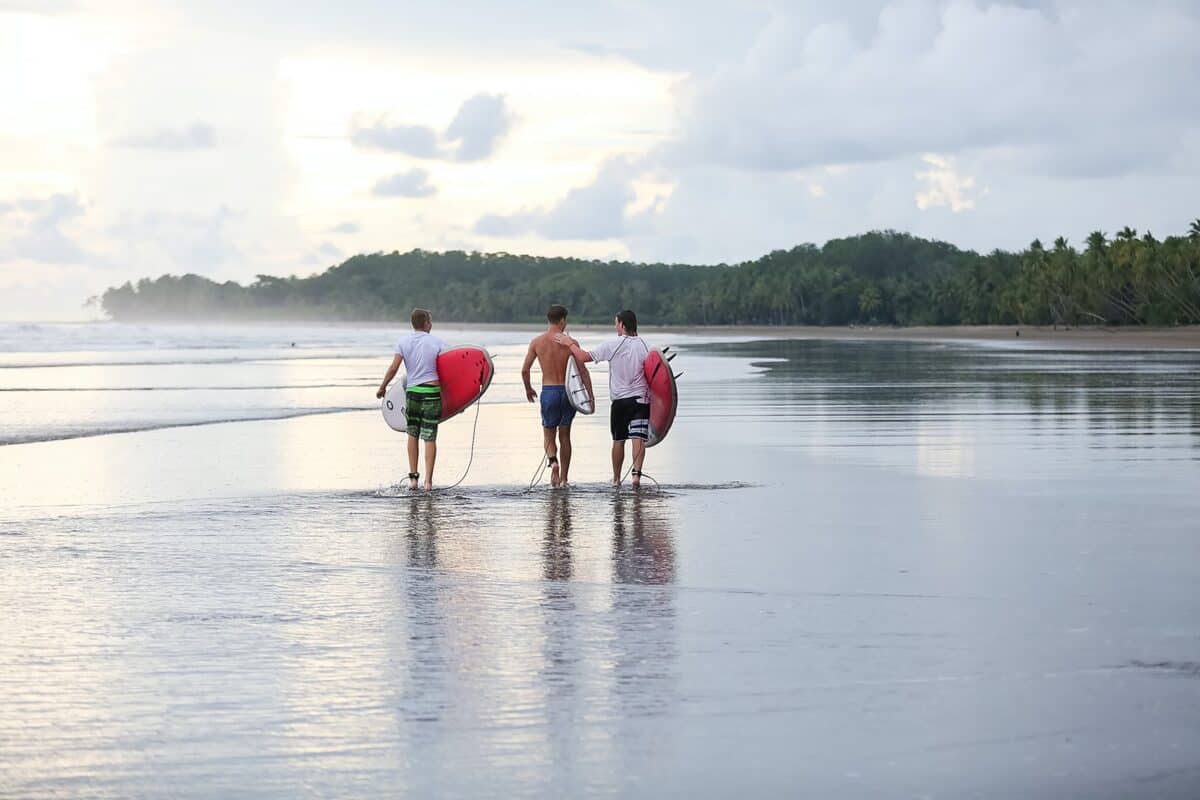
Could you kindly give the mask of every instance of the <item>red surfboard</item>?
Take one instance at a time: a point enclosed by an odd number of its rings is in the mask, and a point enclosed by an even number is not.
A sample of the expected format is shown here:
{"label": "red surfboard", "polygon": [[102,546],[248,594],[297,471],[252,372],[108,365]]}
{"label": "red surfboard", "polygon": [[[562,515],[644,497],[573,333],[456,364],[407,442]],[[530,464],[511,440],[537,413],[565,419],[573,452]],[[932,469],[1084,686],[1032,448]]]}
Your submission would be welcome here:
{"label": "red surfboard", "polygon": [[489,353],[485,348],[469,345],[450,348],[437,357],[437,367],[442,399],[442,412],[440,420],[444,422],[460,413],[482,397],[489,387],[494,375],[494,366]]}
{"label": "red surfboard", "polygon": [[667,358],[660,349],[654,348],[646,358],[643,369],[649,389],[650,401],[650,414],[649,435],[646,446],[651,447],[662,441],[667,435],[673,423],[676,414],[678,401],[676,382]]}

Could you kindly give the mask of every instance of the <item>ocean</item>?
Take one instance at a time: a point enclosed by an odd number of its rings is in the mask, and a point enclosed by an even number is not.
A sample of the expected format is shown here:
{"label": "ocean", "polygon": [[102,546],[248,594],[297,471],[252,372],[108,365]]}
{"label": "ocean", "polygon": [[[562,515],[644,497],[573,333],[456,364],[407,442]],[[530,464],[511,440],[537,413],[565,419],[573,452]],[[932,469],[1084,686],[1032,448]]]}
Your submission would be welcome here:
{"label": "ocean", "polygon": [[[558,492],[535,480],[542,457],[537,406],[526,403],[518,371],[532,330],[434,327],[447,341],[488,346],[498,373],[483,403],[442,427],[436,485],[457,487],[430,495],[404,490],[404,438],[384,425],[374,394],[403,326],[0,324],[0,797],[130,797],[796,795],[851,797],[1194,797],[1200,789],[1200,492],[1200,352],[1069,350],[1026,343],[842,341],[646,330],[647,342],[676,350],[681,408],[672,434],[647,454],[643,489],[611,489],[605,371],[594,370],[599,412],[575,419],[572,488]],[[607,334],[578,332],[586,346]]]}

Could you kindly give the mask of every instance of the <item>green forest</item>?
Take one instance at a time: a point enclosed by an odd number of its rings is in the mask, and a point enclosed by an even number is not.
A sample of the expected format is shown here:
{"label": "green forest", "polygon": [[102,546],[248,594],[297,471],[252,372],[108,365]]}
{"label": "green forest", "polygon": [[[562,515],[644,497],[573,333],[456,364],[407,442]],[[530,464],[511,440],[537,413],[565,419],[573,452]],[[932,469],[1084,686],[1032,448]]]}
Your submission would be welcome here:
{"label": "green forest", "polygon": [[633,308],[645,324],[888,325],[1030,324],[1035,325],[1200,325],[1200,219],[1185,234],[1160,239],[1127,227],[1111,237],[1097,230],[1078,248],[1062,237],[1049,246],[1035,240],[1023,252],[994,251],[985,255],[894,231],[875,232],[772,252],[758,259],[734,265],[641,264],[456,251],[438,253],[421,250],[360,255],[307,278],[258,275],[253,284],[220,283],[192,274],[145,279],[106,290],[101,299],[102,309],[118,322],[163,319],[282,319],[375,320],[405,318],[414,306],[428,307],[444,322],[526,322],[540,319],[549,303],[563,303],[577,322],[608,322],[616,310]]}

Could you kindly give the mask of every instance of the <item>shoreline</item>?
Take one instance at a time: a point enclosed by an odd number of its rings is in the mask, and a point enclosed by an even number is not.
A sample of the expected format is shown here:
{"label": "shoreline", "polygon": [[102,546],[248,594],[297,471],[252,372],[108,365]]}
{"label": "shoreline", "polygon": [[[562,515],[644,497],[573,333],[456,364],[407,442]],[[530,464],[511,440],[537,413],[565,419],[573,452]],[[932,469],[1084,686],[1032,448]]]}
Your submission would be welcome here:
{"label": "shoreline", "polygon": [[1167,328],[1054,328],[1033,326],[935,326],[913,327],[860,326],[850,327],[798,326],[748,326],[744,327],[716,326],[653,328],[647,325],[646,332],[676,332],[699,336],[718,329],[727,335],[754,336],[773,338],[855,341],[882,341],[987,343],[1015,347],[1031,346],[1081,350],[1178,350],[1183,351],[1200,350],[1200,326],[1186,326]]}
{"label": "shoreline", "polygon": [[[1182,350],[1200,350],[1200,326],[1150,327],[1092,327],[1058,328],[1028,325],[895,327],[891,326],[648,325],[641,325],[643,332],[652,335],[680,334],[694,337],[743,338],[818,340],[986,343],[1008,346],[1053,347],[1078,350]],[[232,325],[264,328],[293,326],[343,328],[394,328],[403,321],[360,320],[291,320],[177,320],[122,322],[107,320],[63,322],[59,321],[4,323],[10,325],[106,325],[221,326]],[[435,319],[435,325],[444,329],[465,329],[527,332],[541,329],[545,322],[513,323],[475,323]],[[589,333],[605,333],[613,330],[610,324],[584,323],[569,325],[571,330]]]}

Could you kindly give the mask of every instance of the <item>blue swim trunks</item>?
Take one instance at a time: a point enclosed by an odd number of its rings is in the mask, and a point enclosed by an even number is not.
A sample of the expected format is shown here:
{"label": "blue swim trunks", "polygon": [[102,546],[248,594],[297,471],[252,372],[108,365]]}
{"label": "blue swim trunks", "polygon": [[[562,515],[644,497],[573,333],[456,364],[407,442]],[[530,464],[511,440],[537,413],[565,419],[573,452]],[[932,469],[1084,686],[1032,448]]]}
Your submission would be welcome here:
{"label": "blue swim trunks", "polygon": [[564,386],[558,385],[542,386],[540,398],[542,424],[544,428],[570,427],[577,412],[570,403]]}

